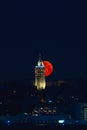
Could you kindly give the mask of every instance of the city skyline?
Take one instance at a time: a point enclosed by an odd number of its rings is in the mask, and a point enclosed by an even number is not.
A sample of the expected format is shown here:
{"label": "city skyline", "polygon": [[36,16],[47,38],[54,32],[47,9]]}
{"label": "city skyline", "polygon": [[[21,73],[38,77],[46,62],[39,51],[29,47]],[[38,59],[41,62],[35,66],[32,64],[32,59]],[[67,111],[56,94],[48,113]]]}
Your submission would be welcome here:
{"label": "city skyline", "polygon": [[2,27],[1,33],[0,56],[0,129],[6,129],[12,128],[16,129],[19,128],[30,129],[34,127],[36,129],[44,129],[45,127],[54,129],[67,129],[67,126],[69,129],[78,128],[85,126],[87,130],[87,59],[87,47],[85,38],[86,34],[85,27],[85,19],[80,17],[84,15],[82,8],[77,2],[68,2],[68,3],[63,0],[55,2],[47,2],[42,1],[38,2],[26,1],[16,1],[16,4],[14,14],[10,8],[9,12],[4,10],[1,13],[6,15],[3,15],[1,27]]}

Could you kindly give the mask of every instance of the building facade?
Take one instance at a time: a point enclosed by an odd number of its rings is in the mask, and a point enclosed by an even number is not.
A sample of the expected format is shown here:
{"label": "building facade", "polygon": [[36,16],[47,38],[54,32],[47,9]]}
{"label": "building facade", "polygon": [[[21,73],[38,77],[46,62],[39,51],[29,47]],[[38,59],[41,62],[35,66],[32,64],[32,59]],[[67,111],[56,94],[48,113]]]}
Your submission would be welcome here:
{"label": "building facade", "polygon": [[45,67],[42,60],[41,61],[41,57],[39,57],[39,59],[37,63],[37,66],[35,66],[35,85],[37,89],[37,90],[41,90],[45,89],[46,85],[45,74]]}

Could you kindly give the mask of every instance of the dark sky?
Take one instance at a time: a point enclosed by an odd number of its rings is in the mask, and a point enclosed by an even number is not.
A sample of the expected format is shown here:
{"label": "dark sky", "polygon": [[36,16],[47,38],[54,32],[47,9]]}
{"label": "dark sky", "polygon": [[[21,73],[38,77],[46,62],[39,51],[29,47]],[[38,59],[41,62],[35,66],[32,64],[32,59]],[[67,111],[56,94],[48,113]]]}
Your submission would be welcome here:
{"label": "dark sky", "polygon": [[19,15],[24,16],[58,16],[59,14],[59,16],[64,14],[64,0],[58,0],[57,2],[49,1],[51,2],[47,1],[28,1],[24,0],[26,1],[22,0],[16,0],[16,12],[19,17]]}
{"label": "dark sky", "polygon": [[34,68],[37,62],[39,53],[39,51],[42,55],[42,59],[44,60],[48,60],[53,63],[54,69],[53,74],[46,79],[55,80],[61,79],[76,78],[87,78],[87,67],[86,48],[84,45],[84,39],[80,33],[81,31],[82,25],[79,21],[77,17],[78,16],[76,10],[75,6],[73,6],[74,8],[74,12],[72,9],[72,4],[65,6],[65,4],[63,0],[61,0],[56,3],[46,3],[42,2],[40,3],[36,2],[36,3],[32,2],[32,3],[25,1],[18,1],[20,0],[16,1],[16,8],[14,17],[11,16],[9,20],[8,16],[4,22],[3,21],[4,24],[2,34],[4,34],[1,42],[0,49],[0,78],[1,80],[20,79],[30,79],[30,80],[34,79]]}

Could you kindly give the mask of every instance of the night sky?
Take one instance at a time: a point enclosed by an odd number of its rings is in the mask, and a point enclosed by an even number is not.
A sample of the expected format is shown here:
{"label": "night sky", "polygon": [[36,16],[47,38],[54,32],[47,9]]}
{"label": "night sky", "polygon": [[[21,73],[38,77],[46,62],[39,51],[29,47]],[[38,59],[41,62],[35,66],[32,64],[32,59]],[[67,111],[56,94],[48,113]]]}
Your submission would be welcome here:
{"label": "night sky", "polygon": [[53,74],[46,79],[51,80],[66,79],[75,78],[87,78],[87,66],[86,55],[84,55],[85,53],[83,49],[78,46],[66,46],[62,43],[61,45],[60,42],[61,41],[53,40],[30,40],[32,41],[28,41],[27,47],[26,44],[17,47],[17,45],[12,47],[1,47],[0,50],[0,79],[6,80],[9,79],[13,79],[11,80],[18,79],[26,79],[33,80],[34,78],[34,68],[36,64],[38,59],[39,53],[40,52],[42,56],[42,60],[47,60],[51,62],[53,64],[54,68]]}
{"label": "night sky", "polygon": [[24,0],[26,1],[22,0],[17,0],[16,3],[16,15],[25,16],[58,16],[59,15],[60,16],[64,14],[64,0],[58,0],[57,2],[49,1],[51,2],[47,1],[46,2],[44,1],[28,1]]}
{"label": "night sky", "polygon": [[[87,71],[86,48],[83,44],[83,40],[79,34],[81,30],[81,26],[77,19],[77,16],[73,18],[72,12],[74,11],[68,10],[73,7],[66,8],[68,7],[65,8],[64,1],[62,0],[57,3],[36,3],[32,3],[24,1],[16,1],[16,7],[14,19],[12,16],[9,22],[10,26],[8,26],[8,22],[7,24],[8,19],[6,19],[6,24],[4,24],[4,28],[2,34],[4,32],[5,34],[0,46],[0,80],[10,80],[19,79],[23,80],[25,79],[34,80],[34,68],[37,62],[39,53],[41,53],[42,57],[42,60],[46,60],[50,61],[53,65],[54,66],[54,70],[51,76],[47,77],[47,80],[69,79],[72,78],[80,78],[87,79]],[[68,13],[66,16],[66,12]],[[77,13],[76,11],[75,14]]]}

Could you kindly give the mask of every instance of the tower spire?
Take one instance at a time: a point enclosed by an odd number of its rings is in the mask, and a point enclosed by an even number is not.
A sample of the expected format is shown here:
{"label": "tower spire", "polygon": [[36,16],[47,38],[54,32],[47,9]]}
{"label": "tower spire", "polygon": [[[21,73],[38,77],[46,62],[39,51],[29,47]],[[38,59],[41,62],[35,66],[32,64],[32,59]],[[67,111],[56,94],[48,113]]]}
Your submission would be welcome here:
{"label": "tower spire", "polygon": [[41,53],[39,53],[39,61],[43,61],[41,59]]}
{"label": "tower spire", "polygon": [[41,58],[41,53],[39,53],[39,59],[37,65],[40,66],[44,66]]}

